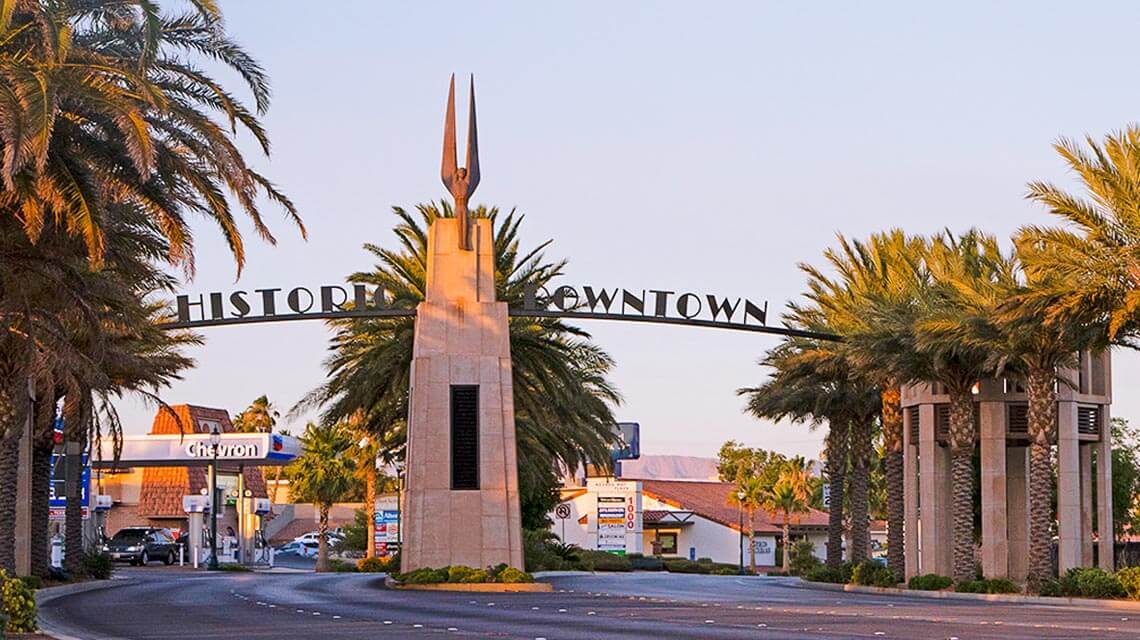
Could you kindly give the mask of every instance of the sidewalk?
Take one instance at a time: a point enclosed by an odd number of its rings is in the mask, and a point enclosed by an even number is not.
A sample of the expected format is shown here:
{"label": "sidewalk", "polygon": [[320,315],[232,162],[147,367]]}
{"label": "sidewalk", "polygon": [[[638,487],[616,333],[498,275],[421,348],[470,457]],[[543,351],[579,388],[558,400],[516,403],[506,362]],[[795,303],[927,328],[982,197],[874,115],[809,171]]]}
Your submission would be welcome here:
{"label": "sidewalk", "polygon": [[1058,597],[1048,597],[1012,594],[987,594],[961,593],[950,591],[925,591],[844,584],[819,583],[801,580],[801,588],[841,592],[887,595],[924,599],[998,602],[1010,604],[1028,604],[1054,606],[1067,606],[1076,608],[1103,611],[1108,610],[1140,613],[1140,601]]}

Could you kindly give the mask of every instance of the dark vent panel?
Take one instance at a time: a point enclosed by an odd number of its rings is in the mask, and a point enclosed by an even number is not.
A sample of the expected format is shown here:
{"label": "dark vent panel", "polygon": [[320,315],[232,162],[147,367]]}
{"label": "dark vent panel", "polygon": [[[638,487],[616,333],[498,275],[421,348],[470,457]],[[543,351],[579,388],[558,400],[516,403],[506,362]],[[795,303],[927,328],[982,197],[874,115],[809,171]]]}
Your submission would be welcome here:
{"label": "dark vent panel", "polygon": [[477,385],[452,385],[450,402],[451,476],[451,490],[478,490],[480,481],[479,476],[479,398]]}

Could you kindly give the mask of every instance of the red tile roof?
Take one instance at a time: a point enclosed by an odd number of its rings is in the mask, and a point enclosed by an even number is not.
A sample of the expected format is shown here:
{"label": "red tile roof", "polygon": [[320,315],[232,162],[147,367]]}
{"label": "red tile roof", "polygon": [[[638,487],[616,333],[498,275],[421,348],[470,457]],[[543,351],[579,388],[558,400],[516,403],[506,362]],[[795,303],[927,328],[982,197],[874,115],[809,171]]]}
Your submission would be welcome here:
{"label": "red tile roof", "polygon": [[[734,529],[739,529],[739,509],[729,503],[729,496],[735,487],[731,483],[653,480],[642,480],[643,493],[647,496],[670,505],[678,509],[692,511],[700,516]],[[806,528],[825,528],[828,524],[828,513],[813,509],[808,513],[792,517],[791,524],[794,531]],[[782,531],[782,516],[769,514],[759,509],[753,516],[753,528],[755,532],[777,534]]]}

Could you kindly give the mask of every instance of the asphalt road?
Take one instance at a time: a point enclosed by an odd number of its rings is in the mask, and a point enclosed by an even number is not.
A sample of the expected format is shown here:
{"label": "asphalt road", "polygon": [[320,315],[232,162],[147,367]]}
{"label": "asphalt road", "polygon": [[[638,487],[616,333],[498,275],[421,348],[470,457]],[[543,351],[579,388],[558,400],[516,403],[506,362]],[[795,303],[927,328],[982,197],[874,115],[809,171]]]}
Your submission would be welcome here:
{"label": "asphalt road", "polygon": [[41,619],[52,630],[87,640],[255,638],[332,640],[381,637],[412,638],[446,634],[465,637],[626,639],[631,638],[736,638],[773,639],[902,638],[976,640],[1022,638],[1140,638],[1140,614],[1052,606],[917,600],[899,597],[828,592],[802,587],[796,579],[639,573],[553,576],[554,594],[483,594],[404,592],[383,589],[381,577],[361,574],[205,573],[147,568],[122,570],[122,585],[57,599],[42,606]]}

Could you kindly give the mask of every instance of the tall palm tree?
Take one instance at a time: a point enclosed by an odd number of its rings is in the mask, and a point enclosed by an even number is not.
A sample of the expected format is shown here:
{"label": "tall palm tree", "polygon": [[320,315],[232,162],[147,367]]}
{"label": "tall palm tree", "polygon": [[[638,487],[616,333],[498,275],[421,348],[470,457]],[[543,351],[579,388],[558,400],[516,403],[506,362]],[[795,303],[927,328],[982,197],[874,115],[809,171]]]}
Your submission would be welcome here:
{"label": "tall palm tree", "polygon": [[[521,496],[546,495],[557,480],[550,471],[559,464],[572,469],[582,464],[610,465],[610,448],[616,439],[612,409],[621,398],[607,377],[614,364],[609,355],[588,340],[590,335],[555,318],[510,317],[509,328]],[[355,318],[330,322],[336,332],[331,345],[332,354],[325,362],[329,380],[309,394],[297,407],[321,406],[324,421],[346,421],[359,411],[364,417],[364,430],[382,439],[406,417],[415,318]],[[453,216],[449,205],[418,205],[416,214],[397,207],[394,211],[400,223],[394,228],[401,248],[388,250],[368,243],[365,248],[378,259],[373,270],[352,274],[350,282],[386,289],[393,307],[413,308],[423,299],[426,288],[427,229],[436,218]],[[547,262],[543,253],[551,241],[523,250],[518,232],[523,216],[480,207],[469,215],[493,220],[495,228],[494,245],[496,299],[511,304],[521,304],[528,286],[543,286],[562,273],[566,261]]]}
{"label": "tall palm tree", "polygon": [[754,475],[741,475],[736,481],[735,486],[729,495],[729,504],[737,506],[741,510],[746,528],[744,532],[748,540],[750,573],[756,574],[756,564],[754,540],[755,535],[754,526],[754,519],[756,510],[761,508],[765,493],[769,488],[761,477]]}
{"label": "tall palm tree", "polygon": [[790,571],[790,526],[793,519],[810,511],[810,495],[807,470],[796,467],[795,463],[786,463],[783,468],[776,483],[767,489],[763,494],[760,501],[760,507],[772,514],[779,514],[782,519],[782,542],[784,551],[782,569],[785,573]]}
{"label": "tall palm tree", "polygon": [[950,286],[944,282],[933,282],[928,273],[957,273],[962,278],[992,279],[996,277],[990,264],[980,252],[976,231],[958,237],[946,232],[925,243],[921,255],[915,262],[915,295],[906,301],[877,297],[866,311],[869,321],[865,330],[849,337],[858,345],[866,366],[892,372],[900,383],[935,383],[941,385],[949,397],[953,540],[953,577],[960,582],[974,577],[973,456],[976,440],[973,394],[975,384],[990,371],[991,351],[979,345],[963,344],[943,330],[945,320],[964,317]]}
{"label": "tall palm tree", "polygon": [[1055,438],[1057,383],[1072,385],[1072,381],[1058,379],[1058,368],[1075,366],[1077,352],[1086,348],[1106,347],[1107,334],[1104,326],[1086,322],[1072,315],[1050,315],[1048,307],[1041,304],[1041,298],[1059,286],[1051,281],[1057,275],[1047,270],[1025,270],[1020,259],[1023,253],[1032,257],[1036,248],[1018,239],[1018,252],[1006,256],[993,236],[974,233],[979,259],[988,262],[992,277],[976,278],[969,272],[953,269],[943,272],[944,264],[936,264],[935,280],[946,285],[946,294],[954,299],[955,316],[926,323],[926,330],[940,333],[944,338],[990,352],[991,375],[1015,377],[1024,381],[1028,402],[1028,433],[1030,441],[1029,502],[1030,541],[1028,578],[1031,589],[1037,589],[1052,574],[1050,526],[1053,520],[1051,500],[1051,446]]}
{"label": "tall palm tree", "polygon": [[914,261],[922,255],[923,241],[896,229],[872,235],[867,241],[849,240],[839,235],[837,248],[827,249],[824,260],[835,273],[833,277],[806,263],[800,267],[808,276],[808,299],[824,311],[835,329],[846,337],[843,347],[858,376],[880,390],[880,423],[884,450],[883,463],[886,480],[888,534],[888,567],[898,576],[905,575],[903,469],[903,417],[901,409],[901,385],[896,372],[879,366],[874,355],[863,352],[865,344],[856,337],[876,330],[868,324],[870,317],[866,312],[869,307],[907,306],[914,297],[919,286]]}
{"label": "tall palm tree", "polygon": [[[869,482],[869,464],[850,464],[851,435],[854,430],[861,438],[866,424],[870,425],[879,410],[879,395],[876,389],[856,379],[846,359],[837,355],[836,346],[819,340],[792,337],[787,339],[766,354],[760,363],[773,369],[768,379],[758,387],[739,389],[738,394],[748,397],[746,411],[757,417],[775,420],[788,419],[817,425],[827,423],[828,428],[823,455],[830,488],[830,496],[827,559],[828,566],[837,567],[842,561],[845,502],[849,503],[852,515],[853,532],[852,559],[863,559],[869,545],[866,488],[857,488],[852,493],[863,497],[845,501],[845,486]],[[831,334],[816,312],[793,305],[785,318],[785,325]],[[859,468],[864,476],[848,475],[849,468]]]}
{"label": "tall palm tree", "polygon": [[[194,11],[180,16],[165,16],[150,0],[86,0],[79,2],[13,1],[0,12],[0,72],[5,90],[0,94],[0,234],[7,243],[5,260],[0,260],[0,479],[0,485],[15,486],[16,448],[29,407],[26,390],[37,388],[63,396],[39,378],[70,366],[74,380],[87,379],[91,384],[69,384],[73,397],[100,387],[99,359],[92,356],[109,337],[99,335],[99,307],[81,287],[83,271],[108,266],[114,252],[139,249],[129,243],[115,247],[114,229],[124,216],[145,215],[150,226],[164,239],[162,255],[146,257],[193,272],[193,241],[186,214],[200,214],[218,223],[240,270],[246,254],[229,196],[263,239],[274,241],[259,212],[258,194],[283,206],[288,216],[299,224],[293,205],[266,178],[249,168],[235,142],[239,128],[249,132],[268,153],[268,140],[258,118],[268,106],[268,85],[263,69],[225,34],[217,5],[209,0],[193,0]],[[210,59],[237,72],[254,97],[255,111],[196,66],[195,59]],[[14,492],[0,493],[0,566],[13,568]],[[82,349],[70,345],[78,320],[87,336]],[[77,267],[70,255],[81,256],[86,264]]]}
{"label": "tall palm tree", "polygon": [[1080,181],[1085,193],[1080,195],[1070,193],[1048,182],[1034,182],[1029,185],[1028,198],[1042,204],[1070,228],[1026,226],[1019,231],[1015,240],[1027,274],[1036,281],[1034,300],[1050,320],[1073,316],[1087,323],[1105,327],[1107,339],[1132,345],[1140,327],[1140,229],[1136,213],[1140,190],[1140,126],[1131,125],[1121,131],[1110,133],[1099,143],[1091,136],[1085,137],[1086,148],[1076,141],[1062,138],[1053,146]]}
{"label": "tall palm tree", "polygon": [[292,473],[291,491],[297,499],[310,501],[318,508],[318,555],[316,571],[321,572],[328,571],[328,519],[331,506],[345,495],[350,488],[356,466],[352,450],[355,444],[352,440],[350,431],[342,424],[338,423],[319,426],[310,422],[301,438],[303,453],[291,463]]}

